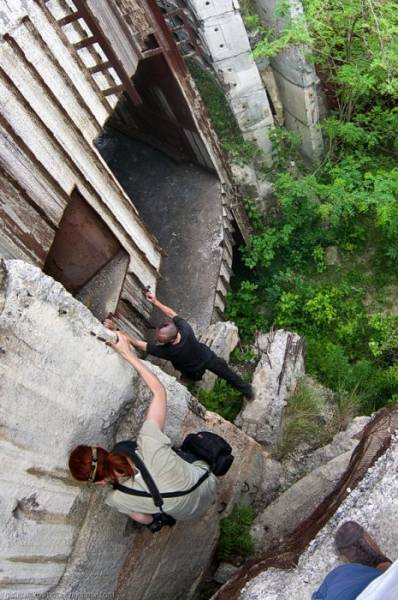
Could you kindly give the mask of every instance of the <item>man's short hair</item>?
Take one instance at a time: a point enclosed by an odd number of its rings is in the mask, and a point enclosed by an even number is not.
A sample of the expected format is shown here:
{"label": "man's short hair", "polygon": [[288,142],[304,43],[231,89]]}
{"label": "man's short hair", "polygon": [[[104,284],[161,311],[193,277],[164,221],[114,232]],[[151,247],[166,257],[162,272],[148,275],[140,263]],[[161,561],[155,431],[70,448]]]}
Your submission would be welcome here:
{"label": "man's short hair", "polygon": [[172,342],[176,339],[178,333],[178,329],[174,323],[165,323],[156,328],[156,339],[159,343],[164,344]]}

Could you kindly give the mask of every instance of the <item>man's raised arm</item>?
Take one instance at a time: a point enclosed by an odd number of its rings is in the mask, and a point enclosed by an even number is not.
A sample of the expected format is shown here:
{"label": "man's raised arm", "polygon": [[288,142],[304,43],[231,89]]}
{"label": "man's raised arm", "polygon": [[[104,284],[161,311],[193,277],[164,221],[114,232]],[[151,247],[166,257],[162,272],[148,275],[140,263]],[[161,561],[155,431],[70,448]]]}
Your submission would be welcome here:
{"label": "man's raised arm", "polygon": [[163,304],[156,298],[155,294],[151,292],[147,292],[146,295],[146,299],[159,309],[163,314],[171,319],[172,319],[177,316],[177,312],[175,311],[171,308]]}

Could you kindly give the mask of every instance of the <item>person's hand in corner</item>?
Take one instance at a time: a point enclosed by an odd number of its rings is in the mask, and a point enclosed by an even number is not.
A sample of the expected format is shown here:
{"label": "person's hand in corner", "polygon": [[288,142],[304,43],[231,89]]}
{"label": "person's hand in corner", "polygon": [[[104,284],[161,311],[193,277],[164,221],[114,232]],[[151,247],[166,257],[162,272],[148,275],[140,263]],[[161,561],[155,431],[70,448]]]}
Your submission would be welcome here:
{"label": "person's hand in corner", "polygon": [[110,343],[110,346],[121,356],[126,359],[133,357],[138,360],[135,354],[132,350],[129,341],[128,335],[122,332],[118,331],[117,336],[117,341],[114,343]]}
{"label": "person's hand in corner", "polygon": [[117,326],[112,320],[110,317],[108,317],[103,321],[103,325],[108,329],[112,331],[118,331],[118,327]]}
{"label": "person's hand in corner", "polygon": [[155,304],[157,299],[154,293],[149,291],[147,291],[145,295],[147,300],[151,303],[154,304]]}

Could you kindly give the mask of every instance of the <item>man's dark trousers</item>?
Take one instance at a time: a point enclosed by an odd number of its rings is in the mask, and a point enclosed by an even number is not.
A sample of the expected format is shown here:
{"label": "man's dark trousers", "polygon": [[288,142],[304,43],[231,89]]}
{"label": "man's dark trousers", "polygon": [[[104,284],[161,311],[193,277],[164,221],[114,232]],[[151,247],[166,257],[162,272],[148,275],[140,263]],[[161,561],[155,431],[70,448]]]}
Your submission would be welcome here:
{"label": "man's dark trousers", "polygon": [[211,371],[219,377],[227,381],[231,385],[240,391],[244,395],[249,396],[252,391],[251,385],[244,382],[242,378],[230,368],[227,362],[214,354],[202,369],[193,373],[183,372],[182,375],[194,381],[199,381],[203,376],[206,370]]}

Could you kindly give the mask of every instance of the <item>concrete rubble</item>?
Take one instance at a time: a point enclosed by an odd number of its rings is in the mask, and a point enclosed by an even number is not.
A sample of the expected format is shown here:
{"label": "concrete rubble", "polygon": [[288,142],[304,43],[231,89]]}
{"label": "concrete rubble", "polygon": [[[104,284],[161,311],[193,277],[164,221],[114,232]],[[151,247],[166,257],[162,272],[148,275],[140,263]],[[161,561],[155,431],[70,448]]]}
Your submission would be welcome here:
{"label": "concrete rubble", "polygon": [[23,593],[26,600],[49,592],[54,599],[66,598],[73,594],[103,597],[114,594],[116,598],[130,598],[133,588],[135,600],[191,598],[208,567],[217,542],[219,519],[227,514],[234,504],[249,498],[254,501],[259,490],[267,490],[278,484],[274,471],[274,463],[260,445],[213,412],[200,416],[189,409],[195,403],[185,387],[153,365],[148,364],[167,387],[169,401],[167,433],[177,445],[188,431],[210,429],[224,435],[232,445],[236,459],[230,473],[220,481],[218,499],[202,520],[163,530],[155,536],[104,505],[102,500],[106,490],[77,484],[68,475],[67,456],[71,448],[80,443],[94,443],[110,448],[116,439],[135,437],[149,401],[149,393],[130,367],[103,342],[109,335],[88,309],[72,297],[62,286],[33,266],[18,260],[1,262],[0,277],[0,378],[3,394],[0,412],[0,443],[2,458],[0,469],[0,495],[1,511],[0,566],[3,581],[0,598],[9,600]]}
{"label": "concrete rubble", "polygon": [[252,383],[256,391],[254,401],[246,401],[243,409],[235,421],[236,425],[249,435],[268,448],[273,448],[277,445],[280,438],[283,411],[289,396],[293,393],[298,380],[304,375],[304,340],[297,335],[284,330],[276,330],[266,334],[258,334],[255,344],[260,353],[261,357],[255,371]]}
{"label": "concrete rubble", "polygon": [[339,526],[349,520],[356,520],[369,531],[389,558],[395,561],[398,557],[396,541],[398,537],[398,521],[396,517],[398,508],[398,439],[396,434],[391,446],[368,471],[364,479],[349,495],[326,525],[313,540],[300,559],[297,568],[289,570],[270,568],[249,582],[241,592],[239,600],[301,600],[310,598],[328,572],[341,563],[334,549],[334,535]]}

